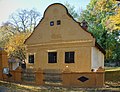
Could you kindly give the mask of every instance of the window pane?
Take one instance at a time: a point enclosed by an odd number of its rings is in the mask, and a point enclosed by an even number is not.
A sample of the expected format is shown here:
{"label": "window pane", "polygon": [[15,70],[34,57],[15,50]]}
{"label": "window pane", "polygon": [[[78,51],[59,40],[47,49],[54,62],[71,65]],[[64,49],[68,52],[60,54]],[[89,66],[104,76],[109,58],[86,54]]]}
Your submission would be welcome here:
{"label": "window pane", "polygon": [[50,24],[50,26],[54,26],[54,21],[51,21]]}
{"label": "window pane", "polygon": [[48,52],[48,63],[57,63],[57,52]]}
{"label": "window pane", "polygon": [[34,63],[34,55],[29,55],[29,63]]}
{"label": "window pane", "polygon": [[74,52],[65,52],[65,63],[74,63]]}
{"label": "window pane", "polygon": [[69,62],[69,52],[65,52],[65,63]]}
{"label": "window pane", "polygon": [[57,25],[60,25],[61,23],[61,21],[59,20],[57,20]]}

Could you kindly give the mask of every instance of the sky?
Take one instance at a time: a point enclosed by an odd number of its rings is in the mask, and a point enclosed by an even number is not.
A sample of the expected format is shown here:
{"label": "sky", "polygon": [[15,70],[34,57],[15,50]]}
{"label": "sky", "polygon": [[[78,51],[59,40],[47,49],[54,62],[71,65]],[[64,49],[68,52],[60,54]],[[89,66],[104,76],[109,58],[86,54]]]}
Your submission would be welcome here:
{"label": "sky", "polygon": [[44,12],[47,7],[51,4],[56,3],[60,3],[65,4],[67,1],[70,5],[75,6],[75,10],[79,10],[80,8],[85,9],[86,9],[86,5],[88,5],[90,1],[91,0],[0,0],[0,25],[4,22],[8,20],[9,16],[14,12],[19,9],[33,9],[33,8],[40,12],[42,16]]}

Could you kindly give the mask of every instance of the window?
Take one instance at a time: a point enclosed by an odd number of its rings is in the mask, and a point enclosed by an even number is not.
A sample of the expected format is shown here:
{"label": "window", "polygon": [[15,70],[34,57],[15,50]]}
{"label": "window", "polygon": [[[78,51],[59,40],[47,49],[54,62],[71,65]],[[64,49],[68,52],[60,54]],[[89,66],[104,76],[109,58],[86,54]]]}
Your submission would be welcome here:
{"label": "window", "polygon": [[50,26],[54,26],[54,21],[51,21],[50,24]]}
{"label": "window", "polygon": [[65,52],[65,63],[74,63],[74,52]]}
{"label": "window", "polygon": [[48,52],[48,63],[57,63],[57,52]]}
{"label": "window", "polygon": [[29,55],[29,63],[34,63],[34,55]]}
{"label": "window", "polygon": [[120,3],[118,3],[118,7],[120,7]]}
{"label": "window", "polygon": [[57,25],[60,25],[61,23],[61,21],[59,20],[57,20]]}

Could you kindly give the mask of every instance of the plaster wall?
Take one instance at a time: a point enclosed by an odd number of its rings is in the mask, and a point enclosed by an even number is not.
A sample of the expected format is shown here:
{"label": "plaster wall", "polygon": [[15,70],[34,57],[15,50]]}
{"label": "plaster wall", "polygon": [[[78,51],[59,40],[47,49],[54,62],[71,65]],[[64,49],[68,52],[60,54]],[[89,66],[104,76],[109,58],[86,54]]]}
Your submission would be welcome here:
{"label": "plaster wall", "polygon": [[104,54],[99,51],[96,47],[92,47],[91,54],[92,52],[91,57],[92,60],[90,61],[92,61],[91,64],[91,66],[92,64],[91,69],[98,69],[100,67],[104,68]]}
{"label": "plaster wall", "polygon": [[[35,60],[34,64],[32,64],[28,63],[28,57],[27,60],[27,68],[34,68],[39,69],[39,68],[43,70],[46,69],[54,69],[58,70],[63,71],[67,69],[68,69],[72,72],[76,71],[77,72],[87,72],[91,71],[91,62],[90,64],[91,60],[91,47],[87,46],[83,47],[75,46],[77,47],[72,47],[69,45],[66,47],[64,46],[60,48],[58,45],[58,47],[53,45],[54,46],[50,46],[47,48],[38,47],[31,49],[33,48],[29,48],[27,52],[28,52],[27,55],[28,56],[30,54],[34,54],[35,56]],[[74,51],[75,53],[75,57],[74,59],[75,63],[65,63],[65,52],[69,52],[70,51]],[[57,52],[57,63],[48,63],[48,52]]]}

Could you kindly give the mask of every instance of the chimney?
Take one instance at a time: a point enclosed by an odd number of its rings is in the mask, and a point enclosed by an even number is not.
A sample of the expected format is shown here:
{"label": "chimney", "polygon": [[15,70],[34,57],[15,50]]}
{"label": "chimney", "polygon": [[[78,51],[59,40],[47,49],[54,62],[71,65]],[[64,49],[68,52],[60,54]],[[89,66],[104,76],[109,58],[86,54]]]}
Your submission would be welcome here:
{"label": "chimney", "polygon": [[87,31],[88,27],[88,23],[84,20],[81,22],[81,27],[85,30]]}

